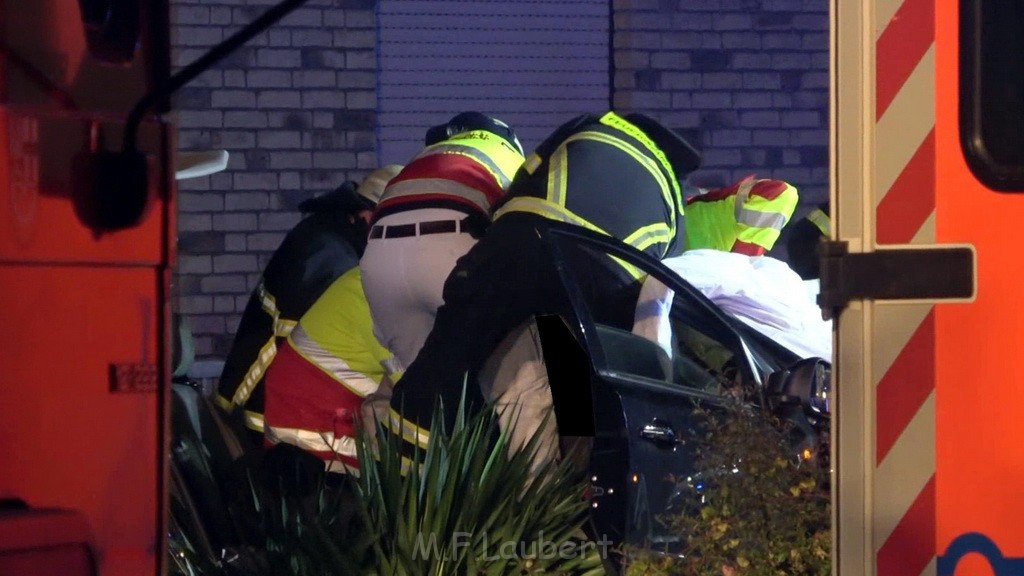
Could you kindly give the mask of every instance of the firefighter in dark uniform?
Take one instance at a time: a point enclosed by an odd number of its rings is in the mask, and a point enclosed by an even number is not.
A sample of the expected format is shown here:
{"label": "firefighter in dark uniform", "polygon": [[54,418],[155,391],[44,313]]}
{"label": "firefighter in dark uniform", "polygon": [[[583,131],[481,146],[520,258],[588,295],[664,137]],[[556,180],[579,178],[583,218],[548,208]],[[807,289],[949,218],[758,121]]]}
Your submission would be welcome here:
{"label": "firefighter in dark uniform", "polygon": [[403,168],[397,165],[389,165],[374,170],[359,185],[349,180],[330,193],[304,201],[298,208],[306,216],[289,232],[268,263],[260,281],[247,303],[219,380],[215,403],[229,413],[243,408],[245,426],[254,433],[254,439],[262,444],[264,395],[262,383],[267,369],[276,355],[278,340],[287,337],[299,319],[337,278],[357,265],[366,245],[369,218],[387,182]]}
{"label": "firefighter in dark uniform", "polygon": [[[498,344],[511,331],[535,315],[569,311],[569,303],[541,234],[553,222],[563,222],[612,236],[659,259],[681,253],[683,246],[683,200],[680,183],[700,162],[698,153],[678,135],[650,118],[639,114],[622,116],[611,112],[604,115],[582,115],[561,126],[531,154],[517,173],[507,195],[494,212],[494,222],[484,237],[459,261],[444,285],[444,302],[437,313],[435,324],[418,356],[394,387],[385,427],[410,442],[425,445],[434,408],[441,399],[448,425],[453,422],[466,374],[478,370]],[[637,272],[609,258],[582,258],[581,264],[593,310],[603,315],[596,321],[630,329],[639,288]],[[480,394],[468,386],[467,394]]]}

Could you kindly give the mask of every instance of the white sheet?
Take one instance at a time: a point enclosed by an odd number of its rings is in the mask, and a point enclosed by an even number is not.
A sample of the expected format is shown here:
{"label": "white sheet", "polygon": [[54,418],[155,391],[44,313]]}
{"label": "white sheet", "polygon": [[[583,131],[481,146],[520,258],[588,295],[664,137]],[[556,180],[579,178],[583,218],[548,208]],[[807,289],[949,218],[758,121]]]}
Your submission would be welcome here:
{"label": "white sheet", "polygon": [[[722,309],[802,357],[819,357],[832,361],[832,322],[823,320],[820,309],[814,301],[813,292],[785,262],[766,256],[754,257],[714,250],[689,250],[679,257],[666,259],[662,262],[689,282]],[[633,331],[659,343],[671,354],[671,329],[668,318],[673,295],[660,281],[650,279],[643,285]]]}

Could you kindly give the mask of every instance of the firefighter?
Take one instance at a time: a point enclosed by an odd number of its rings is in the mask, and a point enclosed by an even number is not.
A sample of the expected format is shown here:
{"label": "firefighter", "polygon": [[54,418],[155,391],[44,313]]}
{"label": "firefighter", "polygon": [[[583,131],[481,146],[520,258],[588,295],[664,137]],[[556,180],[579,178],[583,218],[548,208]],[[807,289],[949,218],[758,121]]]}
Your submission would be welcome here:
{"label": "firefighter", "polygon": [[[516,134],[501,121],[476,113],[462,113],[443,125],[432,127],[425,137],[426,149],[390,180],[375,211],[367,249],[358,267],[342,275],[312,306],[283,344],[266,374],[266,442],[271,445],[282,443],[293,444],[327,461],[329,471],[347,472],[356,468],[355,421],[363,398],[374,392],[385,373],[397,380],[401,370],[400,353],[405,352],[413,359],[432,324],[444,278],[485,229],[489,204],[501,198],[523,158]],[[385,337],[376,339],[372,325]],[[380,341],[389,342],[394,357]]]}
{"label": "firefighter", "polygon": [[289,443],[310,452],[326,462],[328,471],[345,473],[358,468],[355,434],[356,419],[365,396],[375,391],[385,373],[397,378],[390,353],[374,337],[369,307],[363,291],[360,270],[357,265],[334,281],[301,318],[279,349],[265,376],[265,444]]}
{"label": "firefighter", "polygon": [[714,249],[752,256],[763,255],[773,247],[786,223],[790,220],[798,202],[798,192],[792,185],[778,180],[758,179],[750,176],[729,187],[705,191],[687,199],[686,249]]}
{"label": "firefighter", "polygon": [[490,208],[502,198],[516,171],[524,160],[522,148],[513,130],[501,121],[477,112],[465,112],[454,116],[449,122],[429,129],[425,138],[426,146],[387,186],[374,213],[367,248],[360,265],[376,332],[381,342],[393,352],[400,366],[411,364],[433,324],[436,309],[442,304],[442,285],[458,259],[474,245],[488,225]]}
{"label": "firefighter", "polygon": [[229,412],[243,407],[246,426],[262,442],[264,392],[261,384],[266,370],[276,354],[278,340],[287,336],[297,321],[336,278],[357,265],[365,247],[369,218],[387,181],[401,170],[401,166],[387,165],[371,172],[357,187],[355,182],[346,182],[333,192],[307,200],[299,205],[299,210],[307,216],[292,229],[272,256],[243,313],[218,384],[217,404]]}
{"label": "firefighter", "polygon": [[[390,392],[390,409],[383,424],[410,442],[426,443],[436,402],[441,398],[447,425],[451,426],[467,372],[478,370],[502,339],[537,315],[568,312],[570,307],[552,258],[541,236],[556,221],[613,236],[659,259],[681,252],[684,204],[679,182],[699,166],[699,155],[688,143],[653,119],[636,113],[624,116],[611,112],[601,115],[581,115],[562,125],[536,149],[518,172],[507,195],[494,212],[494,221],[486,235],[459,261],[445,283],[443,305],[438,309],[434,326],[420,351],[391,392],[382,386],[381,394],[371,399],[371,404]],[[588,258],[574,253],[574,271],[583,274],[597,322],[630,329],[639,290],[637,271],[608,258]],[[482,405],[481,391],[466,387],[470,399]],[[490,400],[507,392],[493,389]]]}

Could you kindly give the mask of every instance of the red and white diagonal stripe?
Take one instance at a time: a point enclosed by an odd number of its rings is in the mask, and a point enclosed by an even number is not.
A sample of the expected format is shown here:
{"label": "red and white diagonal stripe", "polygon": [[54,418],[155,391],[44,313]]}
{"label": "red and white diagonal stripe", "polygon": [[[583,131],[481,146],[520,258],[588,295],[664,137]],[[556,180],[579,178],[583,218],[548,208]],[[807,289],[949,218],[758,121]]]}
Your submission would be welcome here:
{"label": "red and white diagonal stripe", "polygon": [[[875,384],[875,461],[873,515],[874,548],[878,576],[914,576],[935,571],[935,466],[935,323],[932,305],[877,304],[871,342],[878,343],[871,352],[872,380]],[[875,156],[876,244],[935,243],[935,0],[876,0]]]}

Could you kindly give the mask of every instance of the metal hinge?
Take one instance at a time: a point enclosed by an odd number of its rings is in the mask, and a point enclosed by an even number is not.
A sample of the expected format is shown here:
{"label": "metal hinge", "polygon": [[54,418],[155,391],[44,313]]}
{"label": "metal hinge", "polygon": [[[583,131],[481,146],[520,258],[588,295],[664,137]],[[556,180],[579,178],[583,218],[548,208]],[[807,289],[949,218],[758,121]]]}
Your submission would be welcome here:
{"label": "metal hinge", "polygon": [[924,300],[973,299],[975,292],[975,251],[968,245],[919,247],[908,245],[897,248],[887,247],[864,253],[849,253],[847,241],[824,241],[818,247],[821,275],[821,288],[817,300],[826,319],[833,319],[853,300]]}

